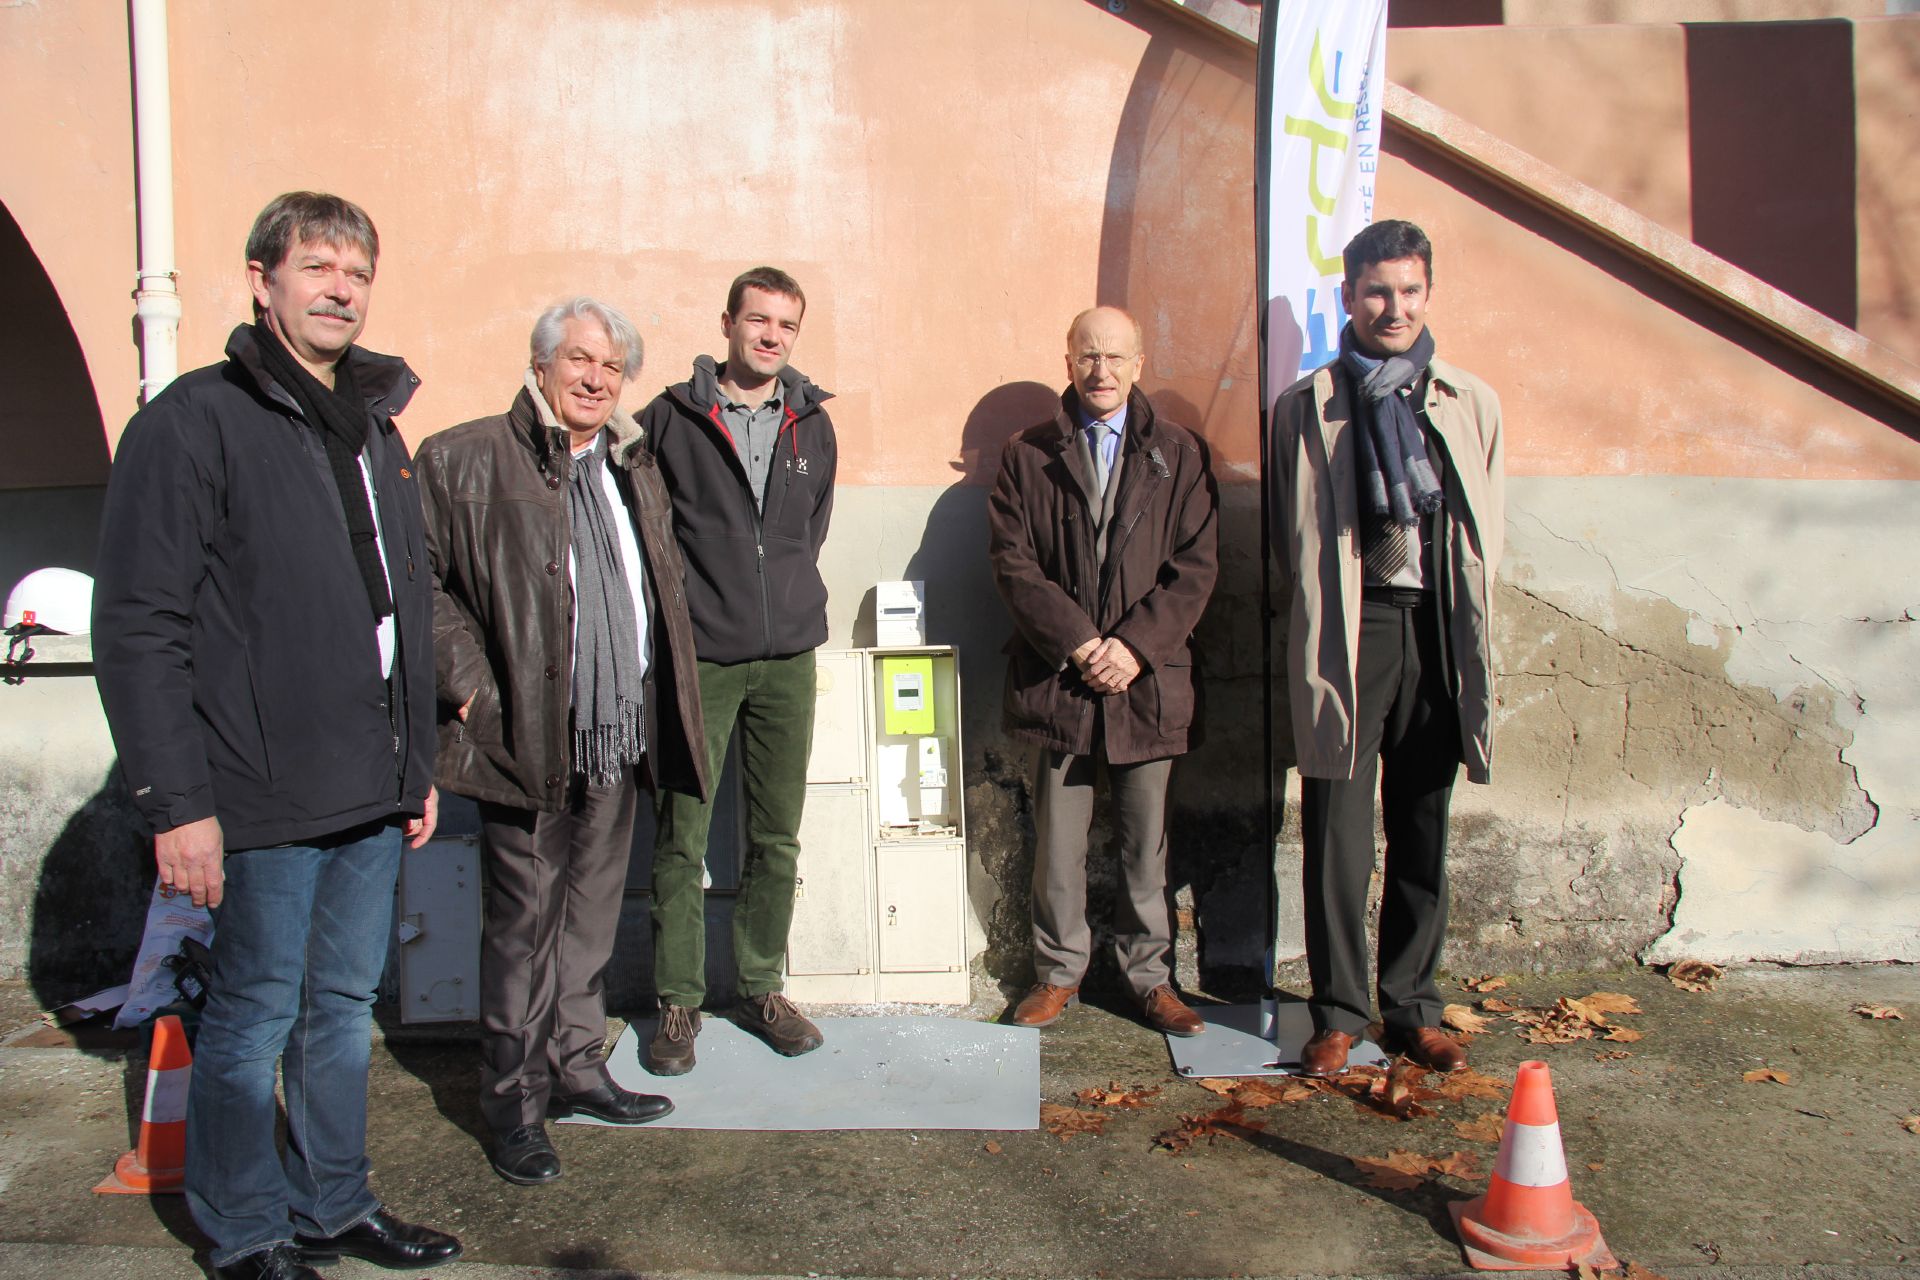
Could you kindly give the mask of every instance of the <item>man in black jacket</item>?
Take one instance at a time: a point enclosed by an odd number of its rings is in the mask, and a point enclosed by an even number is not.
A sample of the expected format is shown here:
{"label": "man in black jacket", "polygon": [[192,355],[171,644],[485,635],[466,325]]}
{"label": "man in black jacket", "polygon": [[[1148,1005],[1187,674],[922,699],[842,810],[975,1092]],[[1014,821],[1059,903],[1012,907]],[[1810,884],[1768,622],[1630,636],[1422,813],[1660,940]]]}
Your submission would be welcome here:
{"label": "man in black jacket", "polygon": [[604,972],[614,947],[641,782],[704,797],[706,758],[693,644],[670,501],[632,418],[618,408],[621,391],[641,367],[641,338],[623,313],[581,296],[546,309],[532,329],[530,366],[509,412],[447,429],[423,443],[419,463],[435,589],[435,636],[443,719],[438,780],[446,789],[479,800],[491,890],[481,950],[482,1112],[495,1134],[491,1162],[503,1179],[523,1185],[550,1181],[562,1171],[543,1124],[548,1115],[585,1114],[611,1124],[641,1124],[669,1113],[669,1100],[616,1086],[605,1068]]}
{"label": "man in black jacket", "polygon": [[[748,820],[748,846],[735,907],[733,947],[738,975],[739,1023],[788,1057],[820,1046],[821,1032],[782,994],[784,957],[791,920],[815,698],[814,650],[827,638],[826,589],[817,565],[832,506],[837,450],[824,392],[787,365],[806,307],[800,287],[785,271],[760,266],[734,280],[720,327],[729,347],[725,363],[698,358],[691,379],[661,393],[640,420],[673,500],[675,528],[687,569],[687,593],[697,650],[709,776],[716,778],[737,723]],[[709,803],[684,794],[661,792],[653,870],[654,975],[662,1016],[643,1058],[650,1071],[668,1076],[691,1070],[705,992],[703,871],[711,816]]]}
{"label": "man in black jacket", "polygon": [[[407,449],[392,422],[420,382],[401,360],[352,345],[364,326],[379,244],[366,213],[339,197],[299,191],[276,198],[256,219],[245,249],[256,320],[231,334],[225,363],[182,375],[131,421],[121,439],[105,505],[93,625],[97,681],[133,801],[153,828],[160,882],[217,911],[212,968],[187,1107],[186,1196],[218,1277],[316,1277],[309,1265],[351,1254],[385,1266],[417,1269],[459,1256],[455,1238],[392,1218],[368,1189],[365,1131],[371,1008],[386,954],[402,843],[423,846],[435,824],[431,600],[421,513]],[[288,1140],[284,1159],[276,1153],[275,1058],[281,1058]]]}

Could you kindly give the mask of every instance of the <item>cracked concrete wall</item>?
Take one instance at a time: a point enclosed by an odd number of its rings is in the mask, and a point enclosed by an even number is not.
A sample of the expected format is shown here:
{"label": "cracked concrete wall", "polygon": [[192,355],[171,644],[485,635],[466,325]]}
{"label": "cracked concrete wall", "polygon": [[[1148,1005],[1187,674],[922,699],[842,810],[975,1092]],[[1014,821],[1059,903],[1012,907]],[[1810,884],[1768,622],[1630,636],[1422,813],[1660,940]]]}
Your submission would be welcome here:
{"label": "cracked concrete wall", "polygon": [[1581,891],[1577,874],[1525,882],[1572,908],[1554,921],[1609,933],[1625,944],[1653,923],[1637,949],[1648,959],[1829,961],[1920,958],[1920,779],[1913,768],[1920,696],[1920,587],[1900,550],[1920,544],[1920,486],[1912,482],[1673,478],[1623,479],[1535,478],[1515,481],[1504,598],[1517,604],[1502,620],[1504,703],[1497,782],[1471,811],[1529,825],[1552,847],[1591,846],[1609,872],[1605,892]]}
{"label": "cracked concrete wall", "polygon": [[[1920,700],[1920,588],[1892,549],[1920,545],[1920,482],[1520,477],[1510,481],[1509,547],[1495,603],[1499,704],[1493,784],[1456,787],[1452,853],[1453,905],[1446,964],[1458,971],[1610,966],[1631,958],[1806,961],[1920,959],[1920,783],[1912,766]],[[828,548],[837,637],[860,643],[870,612],[863,584],[896,573],[929,574],[932,634],[963,649],[976,974],[1013,983],[1025,977],[1031,839],[1023,753],[999,733],[1000,646],[1008,627],[976,548],[985,545],[984,492],[961,485],[939,492],[904,487],[851,496]],[[1176,770],[1171,875],[1197,926],[1183,966],[1249,970],[1259,962],[1262,912],[1258,500],[1250,485],[1229,484],[1223,495],[1222,582],[1200,632],[1209,717],[1207,741]],[[1299,953],[1297,782],[1290,778],[1279,850],[1282,957]],[[1110,859],[1097,852],[1093,880],[1096,909],[1112,894]]]}

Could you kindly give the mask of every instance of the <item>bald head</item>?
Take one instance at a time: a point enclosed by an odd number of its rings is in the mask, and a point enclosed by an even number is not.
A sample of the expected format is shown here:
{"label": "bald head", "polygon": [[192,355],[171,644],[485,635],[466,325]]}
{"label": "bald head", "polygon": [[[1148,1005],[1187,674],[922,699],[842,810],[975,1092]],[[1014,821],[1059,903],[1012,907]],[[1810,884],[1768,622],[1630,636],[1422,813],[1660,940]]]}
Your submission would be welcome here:
{"label": "bald head", "polygon": [[1143,333],[1139,324],[1130,314],[1121,308],[1109,306],[1097,306],[1083,311],[1075,316],[1069,327],[1067,341],[1069,355],[1077,353],[1076,346],[1082,335],[1083,326],[1092,323],[1125,325],[1131,332],[1134,353],[1138,353],[1143,345]]}
{"label": "bald head", "polygon": [[1103,306],[1085,310],[1073,319],[1067,335],[1066,368],[1084,410],[1096,419],[1106,419],[1124,405],[1142,369],[1142,331],[1132,316],[1120,308]]}

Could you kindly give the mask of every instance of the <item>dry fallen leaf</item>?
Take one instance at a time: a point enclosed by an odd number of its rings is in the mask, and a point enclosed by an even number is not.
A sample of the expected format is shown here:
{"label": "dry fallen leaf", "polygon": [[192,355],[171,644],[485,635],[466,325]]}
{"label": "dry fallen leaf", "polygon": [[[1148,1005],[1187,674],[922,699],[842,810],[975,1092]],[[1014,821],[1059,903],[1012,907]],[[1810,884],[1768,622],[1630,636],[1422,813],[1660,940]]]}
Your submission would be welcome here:
{"label": "dry fallen leaf", "polygon": [[1040,1109],[1040,1120],[1043,1127],[1064,1142],[1077,1133],[1102,1134],[1107,1117],[1099,1114],[1057,1104],[1042,1103]]}
{"label": "dry fallen leaf", "polygon": [[1584,1001],[1562,996],[1556,1003],[1556,1011],[1563,1014],[1569,1014],[1593,1026],[1602,1027],[1609,1025],[1604,1011]]}
{"label": "dry fallen leaf", "polygon": [[1667,971],[1669,982],[1683,990],[1693,992],[1712,991],[1724,972],[1720,967],[1707,962],[1696,960],[1681,960],[1672,964]]}
{"label": "dry fallen leaf", "polygon": [[1348,1157],[1361,1174],[1363,1185],[1378,1189],[1395,1190],[1411,1190],[1422,1186],[1427,1180],[1422,1172],[1408,1172],[1398,1168],[1388,1162],[1359,1157]]}
{"label": "dry fallen leaf", "polygon": [[1491,1024],[1489,1019],[1474,1012],[1467,1006],[1458,1004],[1448,1004],[1443,1007],[1442,1022],[1447,1026],[1468,1034],[1481,1034],[1489,1031]]}
{"label": "dry fallen leaf", "polygon": [[1242,1107],[1236,1103],[1231,1103],[1204,1115],[1182,1115],[1176,1127],[1164,1131],[1154,1137],[1154,1146],[1177,1154],[1190,1149],[1198,1138],[1205,1137],[1211,1142],[1217,1135],[1244,1139],[1264,1128],[1264,1123],[1246,1118]]}
{"label": "dry fallen leaf", "polygon": [[1408,1060],[1394,1062],[1385,1079],[1384,1101],[1394,1115],[1402,1117],[1432,1114],[1426,1109],[1417,1104],[1435,1096],[1432,1091],[1421,1087],[1422,1083],[1431,1072],[1425,1065]]}
{"label": "dry fallen leaf", "polygon": [[1629,1262],[1626,1266],[1623,1280],[1667,1280],[1666,1277],[1635,1262]]}
{"label": "dry fallen leaf", "polygon": [[1002,1147],[997,1141],[989,1140],[984,1145],[984,1152],[991,1155],[998,1155],[1002,1153]]}
{"label": "dry fallen leaf", "polygon": [[1790,1084],[1791,1078],[1790,1073],[1771,1068],[1759,1068],[1743,1073],[1743,1081],[1751,1083],[1772,1082],[1784,1085]]}
{"label": "dry fallen leaf", "polygon": [[1635,997],[1626,994],[1606,992],[1594,992],[1583,998],[1580,1004],[1604,1014],[1627,1014],[1636,1015],[1642,1012]]}
{"label": "dry fallen leaf", "polygon": [[1479,1009],[1491,1013],[1513,1013],[1523,1007],[1501,998],[1495,997],[1479,1001]]}
{"label": "dry fallen leaf", "polygon": [[1578,1263],[1576,1270],[1577,1280],[1601,1280],[1607,1274],[1587,1263]]}
{"label": "dry fallen leaf", "polygon": [[1900,1126],[1905,1130],[1916,1135],[1920,1135],[1920,1114],[1903,1117],[1900,1122]]}
{"label": "dry fallen leaf", "polygon": [[1884,1005],[1863,1005],[1854,1006],[1850,1012],[1875,1020],[1904,1020],[1904,1015],[1898,1008]]}
{"label": "dry fallen leaf", "polygon": [[1476,1180],[1484,1176],[1475,1169],[1472,1153],[1456,1151],[1443,1157],[1431,1157],[1403,1150],[1393,1150],[1383,1159],[1348,1157],[1362,1174],[1364,1184],[1382,1189],[1397,1190],[1413,1190],[1433,1176],[1450,1176],[1468,1180]]}
{"label": "dry fallen leaf", "polygon": [[1506,979],[1490,975],[1484,975],[1480,977],[1462,980],[1460,985],[1466,990],[1477,993],[1483,993],[1508,987],[1508,983]]}
{"label": "dry fallen leaf", "polygon": [[1460,1138],[1470,1141],[1491,1144],[1500,1142],[1504,1134],[1504,1118],[1496,1113],[1487,1113],[1469,1121],[1453,1121],[1453,1127]]}
{"label": "dry fallen leaf", "polygon": [[1623,1060],[1632,1056],[1631,1052],[1626,1050],[1610,1050],[1598,1052],[1594,1055],[1596,1061],[1602,1062]]}
{"label": "dry fallen leaf", "polygon": [[1455,1101],[1475,1098],[1498,1099],[1513,1086],[1511,1082],[1467,1068],[1438,1076],[1434,1092],[1441,1098]]}
{"label": "dry fallen leaf", "polygon": [[1596,1172],[1604,1172],[1606,1165],[1601,1161],[1588,1162],[1587,1167],[1590,1171]]}
{"label": "dry fallen leaf", "polygon": [[1144,1108],[1160,1091],[1159,1087],[1154,1087],[1136,1085],[1130,1089],[1124,1088],[1115,1081],[1104,1088],[1090,1088],[1075,1092],[1074,1097],[1084,1104],[1090,1106],[1132,1109]]}
{"label": "dry fallen leaf", "polygon": [[1247,1109],[1258,1109],[1278,1104],[1295,1102],[1316,1096],[1321,1092],[1317,1081],[1303,1078],[1283,1077],[1275,1079],[1253,1078],[1225,1078],[1199,1079],[1192,1082]]}
{"label": "dry fallen leaf", "polygon": [[1353,1068],[1330,1080],[1316,1082],[1322,1090],[1342,1095],[1370,1114],[1397,1121],[1429,1116],[1433,1112],[1420,1104],[1441,1096],[1438,1092],[1418,1084],[1428,1073],[1428,1069],[1407,1059],[1395,1059],[1391,1071],[1371,1066]]}
{"label": "dry fallen leaf", "polygon": [[1295,1078],[1285,1078],[1277,1080],[1254,1078],[1241,1081],[1239,1087],[1230,1095],[1235,1102],[1250,1110],[1278,1104],[1296,1102],[1319,1095],[1320,1090],[1315,1083]]}
{"label": "dry fallen leaf", "polygon": [[1624,1027],[1612,1027],[1603,1038],[1604,1040],[1626,1043],[1636,1042],[1644,1038],[1644,1032]]}
{"label": "dry fallen leaf", "polygon": [[1524,1027],[1522,1038],[1532,1044],[1564,1044],[1592,1038],[1595,1018],[1604,1027],[1605,1019],[1596,1013],[1591,1020],[1582,1009],[1575,1007],[1578,1003],[1562,997],[1551,1010],[1527,1009],[1516,1012],[1512,1018]]}

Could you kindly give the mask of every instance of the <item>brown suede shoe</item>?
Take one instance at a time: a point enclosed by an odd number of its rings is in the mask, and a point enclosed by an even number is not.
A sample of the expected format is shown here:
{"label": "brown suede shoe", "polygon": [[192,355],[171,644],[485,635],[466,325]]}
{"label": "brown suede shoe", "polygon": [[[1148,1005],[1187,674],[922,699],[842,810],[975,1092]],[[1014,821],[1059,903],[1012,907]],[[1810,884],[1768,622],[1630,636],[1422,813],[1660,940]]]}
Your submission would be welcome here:
{"label": "brown suede shoe", "polygon": [[779,1054],[790,1057],[802,1055],[821,1046],[824,1038],[818,1027],[801,1013],[792,1001],[779,992],[771,992],[758,996],[742,996],[736,1008],[733,1020],[737,1025],[762,1039]]}
{"label": "brown suede shoe", "polygon": [[1317,1032],[1303,1047],[1301,1059],[1301,1074],[1312,1077],[1323,1078],[1335,1076],[1345,1070],[1353,1040],[1349,1034],[1330,1029],[1324,1029]]}
{"label": "brown suede shoe", "polygon": [[656,1031],[641,1055],[642,1064],[649,1073],[661,1076],[681,1075],[690,1071],[696,1063],[695,1041],[700,1029],[702,1018],[700,1009],[666,1004],[661,1009]]}
{"label": "brown suede shoe", "polygon": [[1020,1001],[1014,1011],[1012,1019],[1014,1025],[1035,1028],[1048,1026],[1059,1020],[1066,1009],[1078,1003],[1078,986],[1056,986],[1042,982],[1034,985]]}
{"label": "brown suede shoe", "polygon": [[1142,1004],[1144,1019],[1150,1027],[1165,1034],[1181,1037],[1192,1037],[1206,1031],[1206,1024],[1191,1008],[1181,1001],[1170,985],[1162,984],[1149,991]]}
{"label": "brown suede shoe", "polygon": [[1438,1072],[1448,1073],[1464,1069],[1467,1064],[1466,1051],[1453,1037],[1437,1027],[1423,1027],[1395,1035],[1392,1047],[1413,1061]]}

